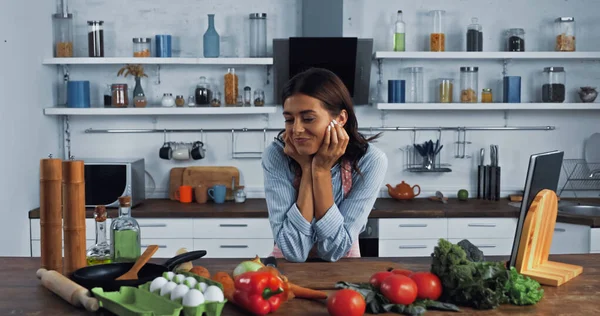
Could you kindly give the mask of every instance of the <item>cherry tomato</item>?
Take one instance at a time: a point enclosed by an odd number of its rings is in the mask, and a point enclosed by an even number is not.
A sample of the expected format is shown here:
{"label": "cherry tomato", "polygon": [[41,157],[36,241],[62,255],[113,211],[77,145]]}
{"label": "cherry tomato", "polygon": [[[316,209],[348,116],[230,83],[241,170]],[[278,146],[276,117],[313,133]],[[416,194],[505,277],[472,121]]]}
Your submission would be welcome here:
{"label": "cherry tomato", "polygon": [[437,300],[441,296],[442,292],[442,286],[441,281],[438,276],[432,273],[428,272],[416,272],[410,275],[410,277],[416,284],[418,289],[417,298],[420,299],[426,299]]}
{"label": "cherry tomato", "polygon": [[380,289],[381,283],[382,281],[389,276],[393,275],[392,272],[389,272],[386,271],[382,272],[377,272],[371,276],[369,283],[374,287],[378,289],[379,287]]}
{"label": "cherry tomato", "polygon": [[401,269],[394,269],[390,271],[392,272],[390,273],[403,275],[407,276],[410,276],[413,272],[409,270]]}
{"label": "cherry tomato", "polygon": [[328,297],[327,302],[327,308],[329,315],[336,316],[360,316],[364,315],[366,308],[366,303],[362,295],[354,290],[348,289],[343,289],[337,291],[333,294]]}
{"label": "cherry tomato", "polygon": [[406,276],[398,274],[395,274],[384,279],[381,285],[381,292],[384,296],[390,300],[390,302],[395,304],[410,305],[416,300],[418,291],[416,283],[410,278]]}

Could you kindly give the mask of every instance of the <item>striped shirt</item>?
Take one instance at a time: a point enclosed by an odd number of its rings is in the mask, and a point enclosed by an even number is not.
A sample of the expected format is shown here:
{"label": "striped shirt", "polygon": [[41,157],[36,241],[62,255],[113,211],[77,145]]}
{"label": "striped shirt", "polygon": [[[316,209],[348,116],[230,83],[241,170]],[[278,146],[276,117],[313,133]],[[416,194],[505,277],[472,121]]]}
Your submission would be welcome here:
{"label": "striped shirt", "polygon": [[329,261],[337,261],[347,253],[360,234],[365,228],[367,220],[384,180],[388,163],[386,155],[379,149],[370,144],[365,154],[358,163],[362,176],[352,171],[352,188],[345,199],[343,194],[340,165],[336,164],[331,170],[333,189],[334,203],[320,220],[313,219],[310,223],[303,217],[296,203],[297,197],[297,192],[293,185],[295,174],[290,170],[288,157],[284,154],[283,145],[276,141],[265,149],[262,159],[262,165],[264,176],[265,195],[269,214],[269,218],[276,245],[281,249],[285,259],[295,262],[305,262],[312,248],[316,245],[318,258]]}

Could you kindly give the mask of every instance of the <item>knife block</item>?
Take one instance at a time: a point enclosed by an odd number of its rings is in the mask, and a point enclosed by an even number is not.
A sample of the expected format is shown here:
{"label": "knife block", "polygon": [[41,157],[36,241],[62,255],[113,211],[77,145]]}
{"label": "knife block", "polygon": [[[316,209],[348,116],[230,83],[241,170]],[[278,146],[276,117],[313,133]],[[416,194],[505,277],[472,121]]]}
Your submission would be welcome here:
{"label": "knife block", "polygon": [[529,209],[524,221],[517,256],[515,268],[518,272],[531,278],[544,285],[555,286],[559,286],[581,274],[584,270],[581,266],[549,261],[548,259],[557,216],[558,204],[556,193],[550,190],[542,190],[536,196]]}

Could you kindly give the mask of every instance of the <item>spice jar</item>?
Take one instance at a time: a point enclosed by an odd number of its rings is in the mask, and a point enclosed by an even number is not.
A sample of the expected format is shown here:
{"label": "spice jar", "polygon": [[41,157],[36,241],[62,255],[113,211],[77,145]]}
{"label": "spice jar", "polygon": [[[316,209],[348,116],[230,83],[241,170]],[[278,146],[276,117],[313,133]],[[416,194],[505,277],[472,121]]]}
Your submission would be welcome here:
{"label": "spice jar", "polygon": [[555,20],[555,30],[556,34],[555,49],[557,51],[564,51],[571,52],[576,50],[575,35],[575,21],[573,17],[560,17]]}
{"label": "spice jar", "polygon": [[147,98],[143,95],[138,95],[133,98],[134,107],[139,108],[143,108],[147,106]]}
{"label": "spice jar", "polygon": [[188,104],[187,102],[188,107],[195,107],[196,103],[195,105],[195,97],[194,95],[190,95],[188,98]]}
{"label": "spice jar", "polygon": [[175,100],[171,93],[164,93],[161,101],[161,105],[164,107],[174,107],[175,105]]}
{"label": "spice jar", "polygon": [[453,101],[453,79],[441,78],[443,79],[439,79],[438,85],[439,87],[438,102],[443,103],[452,103]]}
{"label": "spice jar", "polygon": [[240,188],[236,190],[234,195],[235,203],[244,203],[246,200],[246,193],[245,193],[243,188]]}
{"label": "spice jar", "polygon": [[466,40],[467,45],[466,50],[469,52],[479,52],[483,51],[483,37],[482,26],[478,22],[478,18],[472,17],[472,24],[469,25],[467,29]]}
{"label": "spice jar", "polygon": [[210,101],[212,98],[212,91],[210,90],[210,86],[207,81],[206,77],[202,76],[195,90],[195,96],[196,104],[198,105],[202,105],[206,106],[209,105]]}
{"label": "spice jar", "polygon": [[507,51],[520,52],[525,52],[525,31],[521,28],[513,28],[506,31],[507,45]]}
{"label": "spice jar", "polygon": [[492,103],[493,101],[492,89],[488,88],[484,88],[483,90],[482,88],[481,101],[483,103]]}
{"label": "spice jar", "polygon": [[224,84],[225,104],[228,106],[232,106],[236,105],[237,101],[238,93],[238,77],[235,73],[235,68],[228,68],[227,74],[224,75]]}
{"label": "spice jar", "polygon": [[257,106],[264,106],[265,100],[265,95],[263,90],[259,89],[258,89],[254,91],[254,105]]}
{"label": "spice jar", "polygon": [[251,89],[249,86],[246,86],[244,89],[244,106],[251,106],[252,102],[252,98]]}
{"label": "spice jar", "polygon": [[236,103],[237,108],[238,107],[242,107],[244,106],[244,102],[243,97],[242,95],[238,95]]}
{"label": "spice jar", "polygon": [[542,98],[542,102],[549,103],[560,103],[564,102],[566,89],[565,90],[566,77],[566,73],[563,67],[545,67],[543,73]]}
{"label": "spice jar", "polygon": [[462,103],[476,103],[478,99],[477,93],[478,89],[478,67],[460,67],[460,84],[461,88],[460,101]]}
{"label": "spice jar", "polygon": [[151,57],[151,53],[150,49],[151,43],[151,39],[149,38],[133,38],[133,56],[136,57]]}
{"label": "spice jar", "polygon": [[115,107],[126,107],[129,105],[128,96],[128,89],[127,84],[112,84],[111,86],[112,102],[112,106]]}
{"label": "spice jar", "polygon": [[213,98],[211,101],[210,105],[213,107],[220,107],[221,105],[221,93],[222,92],[218,91],[217,92],[213,94]]}
{"label": "spice jar", "polygon": [[175,101],[176,106],[179,107],[183,107],[185,104],[185,100],[183,95],[177,95]]}
{"label": "spice jar", "polygon": [[445,11],[441,10],[434,10],[429,12],[432,17],[433,27],[432,31],[430,35],[430,51],[435,52],[441,52],[445,51],[445,41],[444,24],[444,19]]}

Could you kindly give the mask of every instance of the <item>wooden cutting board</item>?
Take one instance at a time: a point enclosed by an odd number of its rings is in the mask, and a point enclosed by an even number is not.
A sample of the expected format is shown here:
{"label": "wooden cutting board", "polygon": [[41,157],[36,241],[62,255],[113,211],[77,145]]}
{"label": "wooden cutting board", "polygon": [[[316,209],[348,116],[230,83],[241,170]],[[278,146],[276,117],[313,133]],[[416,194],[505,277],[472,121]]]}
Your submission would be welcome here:
{"label": "wooden cutting board", "polygon": [[187,168],[183,167],[176,167],[178,168],[173,168],[170,170],[169,183],[169,199],[172,200],[176,200],[175,196],[176,192],[182,184],[183,182],[183,176],[184,170]]}
{"label": "wooden cutting board", "polygon": [[227,201],[234,200],[232,189],[232,178],[234,178],[236,189],[239,185],[239,171],[236,167],[228,166],[210,167],[206,166],[194,166],[185,168],[183,175],[183,185],[189,185],[194,188],[201,184],[202,185],[207,188],[219,184],[225,185],[227,189],[226,198]]}

